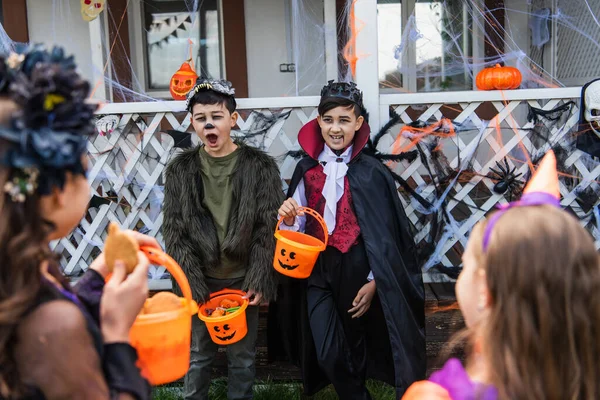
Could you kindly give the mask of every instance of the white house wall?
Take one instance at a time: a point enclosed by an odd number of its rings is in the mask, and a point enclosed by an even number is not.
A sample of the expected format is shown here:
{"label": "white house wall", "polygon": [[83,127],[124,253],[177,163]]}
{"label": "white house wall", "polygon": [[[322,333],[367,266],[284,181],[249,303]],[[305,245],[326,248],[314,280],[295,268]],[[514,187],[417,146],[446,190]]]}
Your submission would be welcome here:
{"label": "white house wall", "polygon": [[282,96],[295,87],[295,73],[281,73],[279,67],[283,63],[293,63],[288,55],[286,33],[286,8],[283,0],[245,0],[246,52],[248,71],[248,85],[249,97],[277,97]]}
{"label": "white house wall", "polygon": [[74,54],[81,73],[87,80],[94,82],[94,69],[92,65],[92,59],[89,24],[82,19],[80,9],[80,0],[27,0],[27,13],[30,43],[43,43],[48,46],[55,45],[64,46],[70,54]]}

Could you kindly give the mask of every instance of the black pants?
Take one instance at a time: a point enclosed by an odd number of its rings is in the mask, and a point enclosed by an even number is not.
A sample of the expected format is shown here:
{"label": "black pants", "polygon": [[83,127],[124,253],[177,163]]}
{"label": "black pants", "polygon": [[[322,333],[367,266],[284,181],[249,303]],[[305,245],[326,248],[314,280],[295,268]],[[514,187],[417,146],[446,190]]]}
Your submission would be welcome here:
{"label": "black pants", "polygon": [[308,313],[319,365],[333,385],[340,399],[346,400],[371,398],[365,385],[367,366],[366,324],[368,312],[360,318],[352,319],[348,310],[352,308],[352,303],[361,287],[368,282],[367,277],[370,271],[363,243],[362,239],[345,254],[330,246],[321,254],[308,281],[307,297]]}

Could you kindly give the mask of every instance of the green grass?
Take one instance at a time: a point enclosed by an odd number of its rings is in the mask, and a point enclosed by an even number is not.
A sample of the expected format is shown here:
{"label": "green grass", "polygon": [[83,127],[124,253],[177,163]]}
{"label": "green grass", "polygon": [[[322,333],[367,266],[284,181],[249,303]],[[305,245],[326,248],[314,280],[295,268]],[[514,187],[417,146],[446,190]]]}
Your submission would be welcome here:
{"label": "green grass", "polygon": [[[268,381],[264,382],[257,382],[254,387],[254,400],[337,400],[338,398],[332,386],[329,386],[312,397],[307,397],[302,394],[302,386],[298,383],[276,383]],[[375,381],[368,381],[367,386],[374,400],[395,400],[395,392],[394,388],[386,384]],[[183,388],[179,385],[172,385],[154,388],[153,393],[153,399],[158,400],[174,400],[183,398]],[[213,380],[209,392],[209,396],[211,400],[227,400],[227,380],[223,378]]]}

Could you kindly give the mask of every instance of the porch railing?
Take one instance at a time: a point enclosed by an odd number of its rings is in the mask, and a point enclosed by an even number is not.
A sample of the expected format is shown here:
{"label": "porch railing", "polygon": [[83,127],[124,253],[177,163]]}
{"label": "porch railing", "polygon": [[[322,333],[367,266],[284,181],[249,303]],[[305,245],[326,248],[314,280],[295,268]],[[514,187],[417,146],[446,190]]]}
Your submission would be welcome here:
{"label": "porch railing", "polygon": [[[190,130],[190,118],[184,110],[185,102],[150,102],[142,103],[108,104],[98,109],[99,118],[111,115],[118,116],[118,122],[111,133],[95,135],[89,142],[90,168],[88,179],[92,188],[92,202],[85,219],[70,237],[54,243],[55,250],[61,254],[65,273],[76,279],[101,250],[109,221],[116,221],[123,227],[145,231],[162,242],[161,226],[162,222],[163,174],[166,164],[179,150],[181,137],[164,133],[171,130],[184,132]],[[546,150],[532,134],[535,123],[527,119],[529,106],[548,111],[579,97],[579,88],[518,90],[505,92],[459,92],[381,95],[380,121],[388,121],[391,110],[398,113],[404,124],[419,120],[429,123],[448,117],[461,128],[455,136],[442,139],[442,153],[451,169],[458,171],[465,164],[464,155],[471,153],[475,145],[479,148],[470,161],[471,168],[476,172],[471,178],[454,182],[445,205],[447,210],[457,223],[448,227],[443,237],[438,238],[437,258],[429,263],[440,262],[446,266],[458,265],[461,249],[472,226],[500,201],[507,197],[493,193],[494,182],[485,177],[491,167],[519,149],[520,143],[533,155]],[[297,133],[302,125],[316,116],[317,97],[291,97],[287,98],[239,99],[238,106],[240,117],[238,124],[240,132],[255,134],[248,142],[267,151],[278,160],[281,170],[282,184],[285,189],[296,162],[285,154],[290,150],[298,150]],[[597,191],[596,180],[600,174],[600,167],[587,170],[584,153],[574,150],[564,165],[580,178],[576,184],[562,184],[563,205],[568,207],[577,203],[577,193],[588,186]],[[412,162],[400,164],[394,169],[425,198],[436,201],[436,181],[430,177],[422,158],[418,158]],[[423,213],[406,192],[401,190],[400,195],[412,220],[419,230],[418,240],[425,240],[431,228],[431,222],[423,223]],[[550,143],[568,139],[570,130],[577,124],[578,108],[573,106],[563,125],[550,127]],[[150,272],[154,288],[171,287],[163,267],[153,267]],[[397,125],[381,143],[379,149],[384,152],[389,150],[402,125]],[[520,173],[526,174],[528,166],[509,158],[509,163]],[[481,190],[487,190],[487,199],[482,202],[480,198]],[[589,212],[574,209],[584,220]],[[598,230],[589,223],[590,230],[598,237]],[[190,134],[192,143],[197,143],[196,135]],[[426,279],[438,279],[429,273]]]}
{"label": "porch railing", "polygon": [[[582,223],[596,237],[596,245],[600,248],[600,233],[594,211],[598,206],[600,164],[585,152],[574,149],[579,117],[579,100],[581,87],[553,89],[527,89],[489,92],[477,91],[381,95],[381,121],[388,121],[390,111],[397,113],[404,125],[421,120],[429,125],[444,118],[451,119],[457,133],[429,143],[438,146],[433,152],[423,144],[420,156],[409,164],[399,165],[395,171],[415,188],[419,194],[437,207],[446,206],[440,216],[443,229],[435,239],[436,251],[424,268],[440,263],[447,267],[458,265],[469,233],[475,224],[499,203],[508,201],[514,192],[496,193],[493,189],[497,182],[493,174],[488,176],[491,167],[498,170],[498,163],[508,162],[510,171],[514,168],[519,180],[525,180],[530,170],[528,160],[537,160],[551,148],[556,151],[559,162],[562,200],[561,205],[579,217]],[[432,220],[423,217],[432,210],[425,210],[402,190],[401,196],[409,216],[419,231],[417,241],[425,240],[432,230]],[[451,167],[439,176],[431,177],[432,158]],[[396,129],[379,148],[388,148],[400,129]],[[517,192],[524,185],[516,185]]]}

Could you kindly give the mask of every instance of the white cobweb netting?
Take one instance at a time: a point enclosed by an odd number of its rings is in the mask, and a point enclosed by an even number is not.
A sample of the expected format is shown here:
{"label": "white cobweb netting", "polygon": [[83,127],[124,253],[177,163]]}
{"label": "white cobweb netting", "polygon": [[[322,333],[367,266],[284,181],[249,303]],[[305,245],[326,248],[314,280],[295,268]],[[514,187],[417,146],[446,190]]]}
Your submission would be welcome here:
{"label": "white cobweb netting", "polygon": [[[481,5],[483,1],[452,0],[438,1],[377,0],[378,53],[355,52],[354,42],[366,23],[352,17],[355,0],[337,1],[332,12],[323,0],[253,0],[245,2],[246,32],[265,40],[247,42],[248,73],[253,55],[268,62],[284,63],[288,71],[256,80],[249,74],[249,86],[272,86],[266,97],[316,96],[330,77],[351,82],[356,61],[366,57],[378,57],[381,93],[473,90],[475,75],[482,69],[499,63],[518,67],[524,77],[520,88],[558,87],[580,85],[600,75],[600,64],[596,59],[600,45],[600,0],[504,0],[501,6],[489,9]],[[90,143],[93,202],[83,222],[70,237],[57,244],[56,250],[64,256],[65,271],[72,276],[78,276],[100,250],[109,219],[157,236],[161,241],[163,174],[164,166],[180,149],[197,142],[187,116],[168,102],[168,79],[190,55],[198,74],[215,78],[224,77],[221,32],[222,9],[218,0],[138,1],[143,11],[140,43],[124,41],[122,36],[108,34],[125,28],[131,17],[107,3],[102,13],[98,47],[90,47],[89,24],[81,19],[79,0],[43,0],[29,20],[31,41],[62,45],[79,56],[77,60],[82,74],[91,81],[95,93],[112,93],[112,99],[127,102],[163,102],[166,112],[112,114],[98,126],[103,129]],[[551,111],[577,98],[546,101],[447,104],[394,105],[390,108],[401,117],[387,135],[390,143],[396,139],[402,127],[418,121],[428,127],[445,117],[450,119],[457,136],[425,139],[410,151],[420,151],[419,157],[397,163],[395,170],[415,192],[431,203],[429,208],[416,204],[412,192],[400,191],[411,218],[421,233],[418,239],[434,247],[425,264],[427,268],[456,266],[470,227],[498,202],[510,200],[513,190],[497,194],[493,189],[498,180],[489,170],[505,163],[525,180],[528,169],[526,158],[536,159],[550,147],[561,151],[564,196],[569,196],[566,203],[597,238],[600,217],[597,206],[599,166],[595,159],[579,152],[573,144],[578,112],[576,103],[553,112],[561,118],[529,118],[530,112]],[[287,152],[298,149],[297,130],[316,115],[314,106],[285,109],[274,107],[243,111],[235,134],[276,157],[281,167],[283,181],[290,178],[295,162]],[[141,60],[134,58],[135,46],[144,46],[147,65],[144,76],[138,73]],[[16,45],[0,25],[0,51],[10,51]],[[150,271],[154,280],[165,276],[163,268]],[[488,124],[497,117],[498,128]],[[391,147],[382,145],[380,151],[389,152]],[[100,53],[102,62],[92,62]]]}

